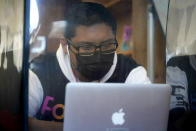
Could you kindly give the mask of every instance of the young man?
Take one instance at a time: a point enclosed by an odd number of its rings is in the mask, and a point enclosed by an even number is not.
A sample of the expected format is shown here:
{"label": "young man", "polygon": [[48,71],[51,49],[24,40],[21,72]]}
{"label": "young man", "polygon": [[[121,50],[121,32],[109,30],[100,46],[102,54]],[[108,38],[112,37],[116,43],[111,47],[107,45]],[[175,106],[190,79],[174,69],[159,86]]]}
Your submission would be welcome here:
{"label": "young man", "polygon": [[29,81],[29,117],[35,117],[40,120],[55,121],[63,121],[64,100],[65,92],[65,87],[68,82],[77,82],[81,81],[86,82],[101,82],[136,83],[150,83],[150,82],[146,74],[146,70],[141,66],[139,65],[133,60],[121,55],[116,55],[116,50],[118,46],[118,43],[116,39],[116,23],[114,18],[108,10],[103,6],[99,4],[93,3],[79,3],[75,4],[67,10],[65,20],[67,23],[65,30],[65,38],[61,42],[61,44],[55,55],[49,54],[45,54],[40,56],[32,61],[31,66]]}

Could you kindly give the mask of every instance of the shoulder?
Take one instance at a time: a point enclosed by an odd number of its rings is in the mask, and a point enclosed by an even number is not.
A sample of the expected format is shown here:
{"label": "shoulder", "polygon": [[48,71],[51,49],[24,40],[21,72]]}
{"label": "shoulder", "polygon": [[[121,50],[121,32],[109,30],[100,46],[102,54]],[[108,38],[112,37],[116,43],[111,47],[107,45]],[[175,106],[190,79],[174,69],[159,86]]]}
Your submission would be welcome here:
{"label": "shoulder", "polygon": [[44,64],[48,62],[51,62],[52,59],[52,61],[56,59],[56,55],[53,53],[44,53],[46,54],[41,54],[41,55],[33,59],[30,63],[30,65],[37,64]]}
{"label": "shoulder", "polygon": [[137,67],[140,66],[140,65],[136,63],[133,59],[123,55],[119,54],[118,55],[117,61],[118,59],[117,63],[117,67],[116,68],[122,72],[124,72],[122,71],[128,72]]}
{"label": "shoulder", "polygon": [[136,63],[133,59],[123,55],[118,54],[118,59],[116,68],[115,73],[118,74],[118,79],[122,79],[123,82],[128,83],[150,83],[150,81],[147,76],[146,70],[140,65]]}
{"label": "shoulder", "polygon": [[187,77],[191,74],[192,70],[192,65],[191,67],[189,56],[177,56],[172,58],[168,61],[167,66],[167,75],[174,76],[174,75],[179,77],[170,77],[171,80],[171,78],[173,79],[177,79],[183,76],[186,76],[187,74]]}
{"label": "shoulder", "polygon": [[140,65],[136,63],[132,58],[119,54],[117,55],[118,57],[118,63],[121,64],[125,64],[129,66],[131,66],[129,65],[136,67]]}
{"label": "shoulder", "polygon": [[147,75],[147,73],[146,69],[142,66],[137,66],[137,67],[130,71],[130,72],[126,79],[125,83],[140,84],[150,84],[151,82]]}
{"label": "shoulder", "polygon": [[37,57],[30,62],[30,69],[35,73],[38,75],[41,73],[44,74],[42,73],[47,72],[54,68],[58,62],[57,61],[56,55],[52,53],[46,53],[48,54],[43,54]]}
{"label": "shoulder", "polygon": [[189,62],[189,56],[176,56],[174,57],[173,57],[167,62],[167,66],[175,66],[173,67],[177,66],[182,69],[187,68],[188,65],[190,65]]}

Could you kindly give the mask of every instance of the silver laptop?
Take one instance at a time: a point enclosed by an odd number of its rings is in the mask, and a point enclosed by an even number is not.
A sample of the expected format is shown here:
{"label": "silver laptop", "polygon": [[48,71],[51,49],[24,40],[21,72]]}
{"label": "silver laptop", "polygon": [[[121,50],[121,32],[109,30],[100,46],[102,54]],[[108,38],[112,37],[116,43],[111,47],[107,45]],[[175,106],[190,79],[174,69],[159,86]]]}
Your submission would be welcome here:
{"label": "silver laptop", "polygon": [[167,126],[169,107],[171,89],[169,85],[163,84],[145,84],[137,85],[127,84],[105,83],[68,83],[66,89],[65,105],[64,120],[64,131],[167,131]]}

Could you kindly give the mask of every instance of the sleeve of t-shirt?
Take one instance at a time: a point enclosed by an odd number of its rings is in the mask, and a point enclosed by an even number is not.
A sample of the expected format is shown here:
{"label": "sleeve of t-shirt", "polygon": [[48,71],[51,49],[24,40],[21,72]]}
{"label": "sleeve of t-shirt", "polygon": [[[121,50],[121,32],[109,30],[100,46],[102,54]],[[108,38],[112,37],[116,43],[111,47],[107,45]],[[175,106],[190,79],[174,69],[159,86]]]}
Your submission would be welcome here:
{"label": "sleeve of t-shirt", "polygon": [[43,89],[40,81],[35,73],[30,70],[29,71],[29,97],[28,99],[29,103],[28,108],[29,106],[28,116],[30,117],[34,117],[38,111],[42,103],[43,99]]}
{"label": "sleeve of t-shirt", "polygon": [[166,83],[170,84],[172,87],[172,92],[171,96],[170,109],[179,108],[183,108],[185,111],[188,107],[187,108],[188,104],[188,84],[187,80],[186,73],[178,67],[176,66],[172,67],[174,66],[168,66],[166,72]]}
{"label": "sleeve of t-shirt", "polygon": [[147,74],[147,73],[144,67],[140,66],[139,66],[135,68],[131,71],[126,79],[125,83],[138,84],[150,84],[151,82],[148,77]]}

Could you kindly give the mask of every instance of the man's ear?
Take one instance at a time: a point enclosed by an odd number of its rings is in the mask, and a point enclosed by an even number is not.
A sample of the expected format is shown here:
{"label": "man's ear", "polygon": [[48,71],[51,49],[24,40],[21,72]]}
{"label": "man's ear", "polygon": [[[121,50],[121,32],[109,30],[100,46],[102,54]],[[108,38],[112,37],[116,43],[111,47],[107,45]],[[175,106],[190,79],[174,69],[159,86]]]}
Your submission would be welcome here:
{"label": "man's ear", "polygon": [[62,37],[61,39],[60,37],[60,43],[63,49],[64,53],[67,53],[67,43],[66,38]]}

